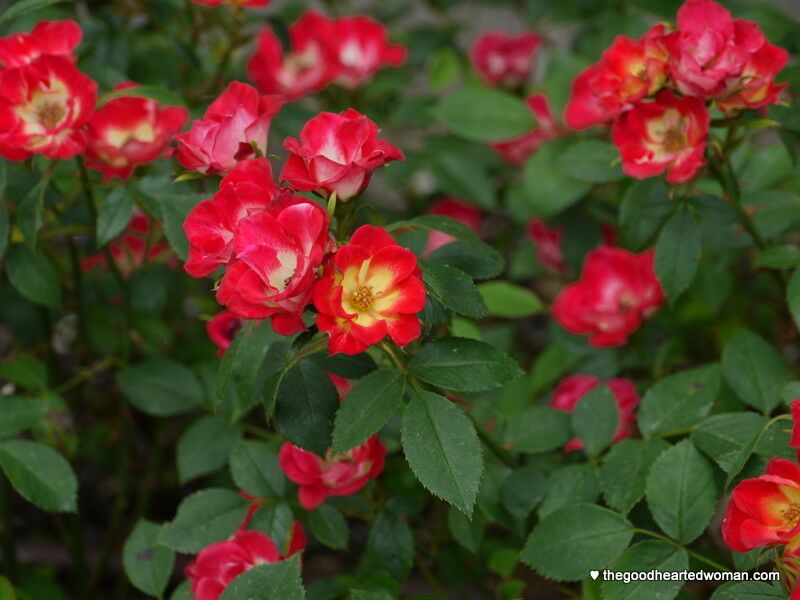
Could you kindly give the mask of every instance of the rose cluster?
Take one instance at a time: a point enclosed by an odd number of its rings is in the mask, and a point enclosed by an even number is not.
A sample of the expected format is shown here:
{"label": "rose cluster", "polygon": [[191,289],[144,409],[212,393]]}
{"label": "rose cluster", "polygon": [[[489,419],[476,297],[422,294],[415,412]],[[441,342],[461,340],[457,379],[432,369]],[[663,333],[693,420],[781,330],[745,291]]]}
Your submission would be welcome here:
{"label": "rose cluster", "polygon": [[75,51],[82,38],[82,32],[78,24],[71,20],[39,22],[30,33],[17,33],[0,40],[0,157],[18,162],[39,153],[50,159],[64,159],[79,155],[84,156],[87,166],[100,171],[106,179],[113,178],[128,179],[136,167],[153,161],[163,154],[174,134],[180,131],[189,115],[183,107],[159,105],[155,100],[136,96],[135,84],[127,82],[118,85],[107,101],[97,107],[97,84],[77,68]]}
{"label": "rose cluster", "polygon": [[712,0],[688,0],[678,11],[676,30],[670,30],[663,24],[655,25],[638,40],[618,35],[597,64],[591,65],[575,79],[565,115],[566,123],[575,130],[611,123],[613,141],[620,153],[624,172],[631,177],[642,179],[665,173],[670,184],[684,182],[692,178],[703,165],[710,121],[709,109],[715,107],[728,116],[746,109],[758,109],[777,102],[785,86],[774,81],[788,61],[788,53],[768,41],[756,23],[741,19],[734,19],[729,11]]}

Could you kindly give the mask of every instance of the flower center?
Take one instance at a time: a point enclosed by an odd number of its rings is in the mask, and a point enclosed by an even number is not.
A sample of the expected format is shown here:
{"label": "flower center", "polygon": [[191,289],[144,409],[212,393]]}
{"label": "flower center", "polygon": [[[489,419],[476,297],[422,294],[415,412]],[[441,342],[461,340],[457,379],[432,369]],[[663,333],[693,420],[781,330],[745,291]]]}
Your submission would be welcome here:
{"label": "flower center", "polygon": [[353,292],[351,299],[351,304],[358,310],[362,312],[368,310],[374,302],[375,298],[371,286],[366,285],[362,285]]}
{"label": "flower center", "polygon": [[787,508],[782,511],[781,515],[784,522],[792,528],[796,527],[800,521],[800,504],[795,503],[791,503]]}
{"label": "flower center", "polygon": [[54,129],[61,121],[66,113],[66,109],[60,103],[52,102],[45,102],[37,111],[37,116],[40,122],[48,129]]}
{"label": "flower center", "polygon": [[686,139],[682,131],[677,127],[673,127],[666,130],[663,139],[663,145],[666,151],[671,152],[676,152],[682,149],[686,146]]}

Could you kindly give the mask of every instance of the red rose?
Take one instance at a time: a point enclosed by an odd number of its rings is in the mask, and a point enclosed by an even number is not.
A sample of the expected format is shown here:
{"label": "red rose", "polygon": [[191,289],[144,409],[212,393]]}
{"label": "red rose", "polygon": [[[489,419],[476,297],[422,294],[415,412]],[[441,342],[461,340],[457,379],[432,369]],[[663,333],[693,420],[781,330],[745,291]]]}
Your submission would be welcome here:
{"label": "red rose", "polygon": [[279,464],[286,477],[299,486],[298,499],[301,506],[307,510],[313,510],[331,496],[347,496],[357,493],[372,479],[378,477],[383,470],[386,452],[385,448],[377,436],[373,435],[363,444],[343,454],[333,455],[329,450],[324,459],[287,442],[283,444],[279,452]]}
{"label": "red rose", "polygon": [[651,177],[667,172],[666,180],[672,184],[690,180],[705,163],[704,156],[710,119],[704,102],[696,98],[677,98],[669,89],[660,93],[654,102],[640,102],[614,122],[612,130],[612,138],[620,153],[623,171],[629,176],[639,179]]}
{"label": "red rose", "polygon": [[278,562],[305,548],[305,535],[298,523],[295,523],[289,552],[284,556],[272,540],[264,534],[257,531],[240,530],[231,539],[214,543],[203,549],[186,568],[186,576],[190,580],[192,592],[196,600],[217,600],[225,589],[237,576],[258,565]]}
{"label": "red rose", "polygon": [[0,156],[13,161],[23,160],[39,152],[50,158],[68,158],[80,153],[85,143],[85,136],[81,128],[90,118],[95,105],[97,84],[78,70],[70,59],[62,56],[44,55],[29,64],[3,71],[0,75]]}
{"label": "red rose", "polygon": [[258,152],[262,155],[266,154],[267,138],[272,117],[279,111],[286,99],[279,96],[261,96],[256,89],[249,85],[234,80],[206,110],[203,119],[194,121],[189,131],[178,135],[177,159],[185,168],[207,174],[223,174],[228,172],[241,160],[255,156]]}
{"label": "red rose", "polygon": [[774,76],[785,64],[788,57],[782,49],[770,45],[756,23],[740,19],[733,19],[730,12],[712,0],[688,0],[678,11],[678,29],[666,37],[670,56],[670,73],[679,91],[686,95],[707,99],[736,95],[729,108],[762,105],[774,102],[782,86],[774,86]]}
{"label": "red rose", "polygon": [[329,353],[357,354],[382,340],[387,334],[402,347],[420,336],[421,324],[417,314],[424,308],[426,300],[425,290],[415,256],[411,251],[401,247],[380,227],[365,224],[353,234],[349,243],[340,247],[313,290],[313,302],[319,312],[316,322],[319,329],[330,334]]}
{"label": "red rose", "polygon": [[244,320],[230,311],[222,310],[206,323],[206,330],[210,340],[218,346],[218,354],[221,358],[227,349],[231,344],[244,323]]}
{"label": "red rose", "polygon": [[[124,277],[128,276],[147,262],[155,260],[160,256],[168,251],[167,245],[160,243],[150,243],[157,234],[159,227],[158,223],[150,220],[148,216],[142,213],[136,213],[132,218],[125,232],[113,241],[108,246],[115,263]],[[106,265],[106,255],[101,252],[86,258],[83,262],[82,267],[85,272],[97,266]]]}
{"label": "red rose", "polygon": [[[160,106],[155,100],[139,97],[119,97],[111,100],[95,112],[88,124],[85,153],[87,165],[102,172],[105,180],[117,177],[124,180],[131,176],[136,166],[151,162],[161,156],[175,134],[181,130],[188,117],[188,112],[185,108],[176,106]],[[114,89],[127,89],[136,86],[132,84],[125,84]]]}
{"label": "red rose", "polygon": [[322,112],[305,124],[300,133],[300,139],[287,138],[283,144],[290,154],[280,174],[280,180],[287,183],[294,189],[302,191],[313,191],[325,197],[336,191],[339,200],[345,201],[361,193],[368,184],[373,171],[391,161],[404,159],[403,153],[396,147],[388,142],[378,139],[379,131],[376,123],[353,109],[349,109],[340,114]]}
{"label": "red rose", "polygon": [[29,64],[41,56],[45,55],[62,56],[75,63],[74,51],[82,37],[82,31],[79,25],[73,20],[62,20],[60,21],[42,21],[36,24],[30,33],[15,33],[7,37],[0,38],[0,70],[15,68]]}
{"label": "red rose", "polygon": [[511,165],[520,166],[547,141],[558,137],[560,129],[551,112],[546,96],[542,94],[533,94],[526,99],[526,103],[536,119],[538,125],[533,131],[513,139],[491,143],[490,146],[496,151]]}
{"label": "red rose", "polygon": [[664,40],[664,25],[656,25],[637,41],[621,35],[616,37],[597,64],[592,65],[579,74],[573,83],[571,94],[564,116],[567,125],[574,129],[581,129],[610,122],[641,99],[654,94],[663,87],[667,78],[667,64],[668,56]]}
{"label": "red rose", "polygon": [[629,335],[638,329],[644,319],[657,309],[663,300],[663,292],[655,274],[653,249],[637,255],[618,248],[601,246],[587,255],[579,281],[567,286],[556,299],[552,308],[553,315],[560,325],[573,334],[590,334],[589,343],[597,347],[617,346],[625,343]]}
{"label": "red rose", "polygon": [[744,552],[767,545],[787,544],[786,552],[790,555],[797,555],[800,548],[800,466],[790,460],[782,459],[771,459],[767,466],[766,474],[756,478],[747,479],[738,484],[733,490],[722,526],[722,534],[725,542],[733,551]]}
{"label": "red rose", "polygon": [[542,44],[542,38],[534,33],[524,33],[516,36],[501,32],[490,32],[480,36],[473,46],[471,56],[474,67],[484,80],[490,85],[501,85],[507,87],[516,87],[525,83],[532,73],[535,55]]}
{"label": "red rose", "polygon": [[[427,211],[429,214],[449,217],[465,225],[478,232],[480,229],[483,216],[481,211],[476,207],[456,199],[452,198],[448,198],[436,202]],[[440,247],[450,243],[456,240],[453,236],[439,231],[431,231],[429,235],[428,242],[424,254],[426,256]]]}
{"label": "red rose", "polygon": [[563,230],[559,228],[548,228],[543,219],[532,219],[528,225],[528,233],[536,249],[537,260],[544,266],[555,273],[564,274],[567,272],[567,265],[564,259],[562,244]]}
{"label": "red rose", "polygon": [[247,65],[248,74],[262,93],[283,95],[290,99],[298,98],[315,91],[319,91],[331,82],[338,73],[338,66],[331,47],[325,42],[332,37],[332,21],[318,12],[308,11],[288,29],[292,50],[284,56],[281,42],[274,32],[268,29],[263,30],[258,34],[256,50]]}
{"label": "red rose", "polygon": [[331,35],[326,41],[330,44],[333,56],[337,63],[337,75],[335,81],[348,88],[355,88],[363,84],[384,66],[400,66],[406,61],[407,51],[402,45],[389,43],[386,26],[366,16],[358,15],[357,16],[340,18],[333,21]]}
{"label": "red rose", "polygon": [[[639,403],[639,397],[632,382],[625,379],[612,379],[605,383],[614,395],[619,411],[619,424],[612,442],[617,442],[630,436],[636,420],[635,411]],[[554,393],[550,402],[550,406],[558,410],[569,412],[573,412],[578,403],[601,382],[598,378],[587,375],[572,375],[561,380]],[[565,451],[579,450],[584,447],[581,440],[574,438],[563,447]]]}

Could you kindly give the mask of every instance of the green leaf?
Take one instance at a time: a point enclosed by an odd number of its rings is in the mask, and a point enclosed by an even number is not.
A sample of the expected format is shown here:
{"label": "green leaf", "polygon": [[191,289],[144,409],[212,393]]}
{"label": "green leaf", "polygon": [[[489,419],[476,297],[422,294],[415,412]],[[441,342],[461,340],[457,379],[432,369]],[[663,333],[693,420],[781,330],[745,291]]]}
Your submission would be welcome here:
{"label": "green leaf", "polygon": [[[713,415],[701,421],[691,435],[692,442],[702,451],[718,464],[726,473],[730,473],[737,463],[741,461],[740,451],[758,436],[767,423],[766,417],[753,412],[738,412]],[[751,452],[756,447],[753,442]]]}
{"label": "green leaf", "polygon": [[125,186],[121,185],[111,191],[105,199],[98,212],[96,225],[97,245],[103,246],[115,238],[125,230],[133,215],[135,204],[133,198]]}
{"label": "green leaf", "polygon": [[613,446],[606,456],[600,474],[600,483],[603,495],[608,505],[626,515],[644,495],[647,478],[652,466],[663,451],[670,447],[668,443],[658,437],[648,440],[623,440]]}
{"label": "green leaf", "polygon": [[786,600],[786,595],[781,589],[771,586],[767,583],[751,581],[749,582],[733,582],[727,583],[717,589],[709,600]]}
{"label": "green leaf", "polygon": [[[0,193],[0,259],[2,259],[8,243],[10,235],[10,218],[7,210],[1,199],[2,195]],[[4,165],[6,163],[0,163]]]}
{"label": "green leaf", "polygon": [[405,581],[409,575],[413,564],[414,552],[413,536],[410,528],[403,518],[390,510],[383,509],[373,522],[368,538],[365,558],[359,570],[370,574],[381,571],[385,571],[398,581]]}
{"label": "green leaf", "polygon": [[220,596],[220,600],[305,600],[305,594],[300,577],[300,555],[294,555],[277,563],[259,565],[246,571],[234,579],[224,590]]}
{"label": "green leaf", "polygon": [[596,501],[600,493],[597,470],[593,465],[586,463],[581,464],[572,464],[561,467],[550,476],[547,491],[537,511],[540,519],[566,506],[581,504],[590,504]]}
{"label": "green leaf", "polygon": [[560,155],[555,164],[561,175],[580,181],[588,183],[606,183],[621,180],[624,176],[620,166],[619,152],[612,143],[598,140],[581,140],[568,146]]}
{"label": "green leaf", "polygon": [[702,534],[714,514],[717,500],[717,492],[714,481],[714,469],[708,461],[695,447],[690,440],[686,439],[662,453],[652,466],[646,485],[646,497],[651,514],[656,522],[666,534],[683,543],[689,543]]}
{"label": "green leaf", "polygon": [[480,284],[478,289],[488,309],[488,313],[492,316],[516,319],[531,316],[542,312],[544,305],[536,295],[528,289],[503,281],[493,281]]}
{"label": "green leaf", "polygon": [[483,539],[484,531],[486,524],[485,520],[480,513],[475,514],[468,518],[463,512],[451,506],[448,510],[447,517],[448,528],[452,536],[458,544],[473,554],[477,554]]}
{"label": "green leaf", "polygon": [[547,218],[555,216],[573,205],[589,191],[591,184],[574,179],[559,172],[558,168],[560,147],[557,143],[548,143],[543,146],[529,159],[524,168],[523,175],[524,197],[527,209],[527,217],[538,217]]}
{"label": "green leaf", "polygon": [[661,178],[652,178],[646,180],[634,181],[628,188],[623,198],[619,214],[619,224],[625,238],[635,250],[641,250],[651,245],[657,232],[661,229],[663,224],[675,208],[673,201],[669,198],[667,185]]}
{"label": "green leaf", "polygon": [[505,431],[504,441],[512,451],[533,454],[551,451],[562,446],[568,442],[572,436],[570,414],[564,411],[560,411],[544,406],[534,406],[515,416],[509,423]]}
{"label": "green leaf", "polygon": [[26,389],[33,391],[41,391],[47,388],[48,380],[47,368],[45,364],[30,354],[22,354],[14,358],[0,363],[0,379],[14,383]]}
{"label": "green leaf", "polygon": [[438,120],[460,135],[468,139],[480,142],[489,142],[514,138],[529,132],[535,127],[536,123],[530,111],[522,100],[510,94],[489,88],[468,87],[445,97],[436,108],[434,112]]}
{"label": "green leaf", "polygon": [[46,445],[26,440],[7,440],[0,443],[0,466],[16,491],[27,500],[43,510],[53,512],[75,512],[77,508],[77,497],[78,483],[71,466],[61,455]]}
{"label": "green leaf", "polygon": [[520,556],[522,561],[545,577],[559,581],[577,581],[586,577],[590,570],[601,570],[619,557],[628,545],[633,536],[633,527],[624,517],[610,510],[589,504],[581,504],[562,508],[542,519],[532,531]]}
{"label": "green leaf", "polygon": [[426,158],[430,169],[443,193],[460,198],[488,210],[496,209],[497,205],[494,183],[488,171],[488,166],[484,164],[476,164],[468,153],[452,151],[431,151]]}
{"label": "green leaf", "polygon": [[258,498],[264,498],[283,497],[286,493],[286,479],[279,465],[277,449],[264,442],[249,441],[241,441],[234,446],[229,459],[229,466],[232,477],[238,488]]}
{"label": "green leaf", "polygon": [[126,575],[131,582],[137,589],[150,596],[162,597],[170,578],[173,569],[175,556],[173,551],[157,543],[162,526],[143,519],[140,519],[127,539],[123,548],[123,564]]}
{"label": "green leaf", "polygon": [[[797,328],[800,329],[800,269],[796,269],[788,282],[786,294],[788,306]],[[0,258],[2,255],[0,252]]]}
{"label": "green leaf", "polygon": [[[664,572],[680,572],[688,569],[688,555],[685,549],[660,540],[648,540],[631,545],[613,565],[611,570],[625,573],[657,571]],[[650,600],[672,600],[678,593],[684,583],[682,580],[668,581],[632,581],[628,582],[608,580],[602,583],[603,597],[609,600],[639,600],[643,598]]]}
{"label": "green leaf", "polygon": [[401,436],[403,449],[410,467],[419,481],[434,494],[460,509],[464,513],[471,514],[477,495],[483,469],[483,455],[477,435],[469,418],[458,408],[444,397],[423,390],[414,397],[403,415]]}
{"label": "green leaf", "polygon": [[754,262],[755,266],[760,267],[776,269],[790,269],[800,265],[800,248],[792,245],[780,245],[764,249],[759,253]]}
{"label": "green leaf", "polygon": [[344,550],[348,546],[349,530],[348,525],[346,520],[338,510],[327,504],[322,504],[313,511],[309,516],[309,525],[312,533],[320,542],[333,549]]}
{"label": "green leaf", "polygon": [[242,436],[242,430],[239,426],[230,424],[227,419],[218,416],[208,415],[197,420],[185,430],[178,441],[177,448],[177,465],[179,480],[182,484],[201,476],[216,472],[224,466],[233,448]]}
{"label": "green leaf", "polygon": [[456,268],[479,280],[487,279],[498,276],[502,273],[504,265],[504,259],[498,251],[485,243],[477,243],[462,241],[455,241],[438,248],[428,255],[426,261],[430,264],[436,263]]}
{"label": "green leaf", "polygon": [[520,521],[526,519],[534,508],[543,500],[548,488],[548,481],[545,475],[534,465],[527,465],[511,472],[502,483],[500,491],[502,504],[511,515]]}
{"label": "green leaf", "polygon": [[203,402],[203,389],[194,374],[186,367],[168,358],[158,356],[150,358],[136,366],[126,368],[118,373],[117,382],[127,400],[140,411],[157,416],[170,416],[189,411]]}
{"label": "green leaf", "polygon": [[8,396],[0,395],[0,438],[4,438],[14,436],[36,424],[46,414],[46,407],[44,403],[38,399],[27,397]]}
{"label": "green leaf", "polygon": [[493,346],[480,341],[458,338],[449,338],[434,341],[424,346],[416,356],[409,362],[409,368],[414,375],[426,382],[448,390],[464,392],[475,392],[495,389],[517,378],[522,373],[517,364],[508,356]]}
{"label": "green leaf", "polygon": [[275,542],[281,554],[286,555],[293,542],[295,521],[291,508],[286,502],[273,502],[267,503],[257,510],[250,521],[249,529],[262,532]]}
{"label": "green leaf", "polygon": [[619,409],[613,393],[606,385],[599,385],[586,394],[577,405],[572,413],[572,428],[577,438],[583,443],[586,453],[590,456],[595,456],[602,452],[611,442],[615,436],[619,421]]}
{"label": "green leaf", "polygon": [[175,92],[162,86],[154,85],[137,85],[136,87],[111,90],[107,92],[98,98],[98,108],[104,105],[111,100],[116,98],[133,97],[153,99],[163,105],[181,106],[186,104],[181,96]]}
{"label": "green leaf", "polygon": [[428,293],[445,307],[455,312],[469,317],[480,318],[486,315],[486,304],[474,285],[470,276],[457,268],[435,263],[419,263],[423,273],[423,279]]}
{"label": "green leaf", "polygon": [[723,370],[726,380],[734,391],[745,403],[768,414],[781,402],[782,387],[789,381],[789,373],[782,357],[772,345],[754,333],[748,330],[741,330],[729,341],[724,350],[722,361]]}
{"label": "green leaf", "polygon": [[679,208],[662,229],[655,247],[655,265],[656,275],[667,297],[673,302],[689,286],[697,271],[701,254],[702,230],[696,219],[688,207],[683,206]]}
{"label": "green leaf", "polygon": [[179,552],[186,553],[196,553],[212,543],[225,539],[231,535],[242,522],[247,511],[247,505],[244,499],[234,491],[220,488],[211,488],[196,492],[185,498],[179,505],[175,519],[164,527],[159,536],[158,542]]}
{"label": "green leaf", "polygon": [[721,374],[719,365],[714,364],[692,369],[668,376],[651,387],[645,394],[638,411],[638,425],[644,435],[670,432],[691,427],[707,415],[719,391],[721,384]]}
{"label": "green leaf", "polygon": [[16,213],[16,224],[28,248],[35,249],[37,241],[37,235],[43,224],[44,220],[44,198],[50,182],[51,173],[49,172],[42,175],[38,180],[34,186],[29,189],[22,199]]}
{"label": "green leaf", "polygon": [[36,304],[52,308],[58,307],[61,303],[61,291],[56,270],[44,254],[39,253],[25,246],[16,244],[9,247],[5,260],[5,270],[11,284],[23,297]]}
{"label": "green leaf", "polygon": [[0,24],[4,24],[10,21],[21,17],[29,13],[41,10],[47,7],[63,2],[65,0],[21,0],[13,3],[0,15]]}
{"label": "green leaf", "polygon": [[333,437],[333,449],[335,453],[343,453],[365,442],[383,426],[403,399],[406,381],[402,374],[397,370],[383,367],[356,381],[346,400],[339,406],[334,424]]}
{"label": "green leaf", "polygon": [[457,239],[475,243],[481,243],[480,236],[473,229],[459,221],[447,216],[439,215],[422,215],[411,219],[393,223],[385,229],[390,232],[402,231],[407,228],[416,229],[421,228],[430,231],[438,231],[449,235]]}
{"label": "green leaf", "polygon": [[325,373],[315,363],[308,361],[302,361],[288,371],[281,381],[277,391],[275,424],[277,429],[287,440],[304,449],[323,456],[331,444],[334,417],[339,404],[338,395],[332,383]]}

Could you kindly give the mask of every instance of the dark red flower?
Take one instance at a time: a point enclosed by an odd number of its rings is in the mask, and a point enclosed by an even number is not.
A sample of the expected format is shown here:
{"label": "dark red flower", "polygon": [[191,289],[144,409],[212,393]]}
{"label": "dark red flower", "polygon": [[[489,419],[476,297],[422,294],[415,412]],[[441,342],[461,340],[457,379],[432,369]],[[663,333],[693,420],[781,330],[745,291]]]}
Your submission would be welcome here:
{"label": "dark red flower", "polygon": [[528,32],[516,36],[502,32],[490,32],[483,35],[477,39],[472,49],[471,56],[474,67],[485,81],[491,85],[500,85],[513,88],[523,84],[528,80],[533,70],[535,56],[542,43],[542,38],[534,33]]}
{"label": "dark red flower", "polygon": [[243,319],[237,315],[227,310],[222,310],[206,323],[206,330],[210,340],[218,346],[218,354],[220,357],[224,355],[226,350],[231,344],[244,323]]}

